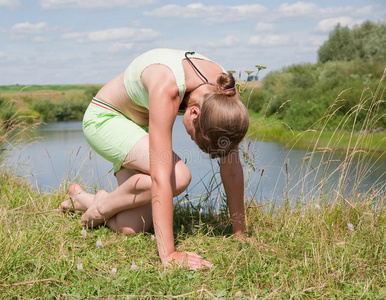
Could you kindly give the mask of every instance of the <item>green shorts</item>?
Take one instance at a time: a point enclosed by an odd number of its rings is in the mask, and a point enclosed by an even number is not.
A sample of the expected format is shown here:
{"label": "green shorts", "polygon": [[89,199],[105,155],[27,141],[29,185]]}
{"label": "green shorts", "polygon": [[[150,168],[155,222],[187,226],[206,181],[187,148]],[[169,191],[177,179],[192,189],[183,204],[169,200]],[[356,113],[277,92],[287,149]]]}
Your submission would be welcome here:
{"label": "green shorts", "polygon": [[140,139],[148,134],[148,127],[140,126],[134,122],[124,114],[114,107],[104,102],[94,98],[89,105],[83,117],[83,131],[87,141],[89,144],[96,152],[107,160],[113,163],[114,169],[114,174],[121,169],[127,155],[132,148]]}

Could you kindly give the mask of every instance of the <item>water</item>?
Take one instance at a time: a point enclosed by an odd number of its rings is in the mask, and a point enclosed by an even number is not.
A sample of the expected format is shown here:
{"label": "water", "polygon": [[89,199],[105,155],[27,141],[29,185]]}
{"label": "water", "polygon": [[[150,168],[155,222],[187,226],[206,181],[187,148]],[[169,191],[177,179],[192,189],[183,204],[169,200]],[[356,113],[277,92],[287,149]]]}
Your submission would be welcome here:
{"label": "water", "polygon": [[[376,186],[385,188],[386,176],[386,162],[377,160],[366,160],[359,163],[356,159],[348,168],[347,177],[342,188],[338,189],[338,179],[343,166],[341,157],[336,155],[326,158],[320,153],[311,154],[303,150],[288,150],[282,145],[277,143],[257,141],[245,141],[241,147],[243,151],[248,153],[250,164],[243,160],[244,170],[246,181],[246,196],[254,198],[261,202],[272,201],[282,202],[286,197],[295,201],[298,197],[303,201],[307,201],[316,195],[321,194],[319,188],[323,187],[321,191],[332,190],[335,194],[350,191],[360,181],[358,192],[365,192]],[[40,126],[34,133],[35,137],[34,142],[21,144],[18,148],[12,151],[5,161],[6,167],[16,169],[17,173],[30,182],[37,189],[45,191],[68,186],[69,183],[78,182],[88,191],[103,189],[110,191],[115,188],[116,182],[111,170],[112,165],[91,150],[84,137],[81,128],[81,122],[57,122]],[[182,118],[178,116],[173,133],[173,147],[175,151],[188,165],[192,174],[192,181],[186,193],[193,196],[200,195],[215,188],[220,181],[218,173],[219,168],[216,160],[209,159],[207,154],[202,153],[186,133],[182,123]]]}

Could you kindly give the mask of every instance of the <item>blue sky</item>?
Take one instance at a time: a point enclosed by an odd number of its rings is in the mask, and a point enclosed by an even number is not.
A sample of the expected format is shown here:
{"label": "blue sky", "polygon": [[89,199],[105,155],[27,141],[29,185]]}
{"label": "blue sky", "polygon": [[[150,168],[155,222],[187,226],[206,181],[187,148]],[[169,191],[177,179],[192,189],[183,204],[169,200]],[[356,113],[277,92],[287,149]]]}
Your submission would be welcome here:
{"label": "blue sky", "polygon": [[268,66],[262,75],[274,70],[297,63],[309,62],[314,63],[317,59],[317,50],[337,23],[351,27],[366,20],[377,22],[386,20],[386,3],[381,0],[358,1],[354,0],[333,0],[308,2],[302,1],[278,1],[274,0],[254,1],[214,1],[112,0],[0,0],[0,85],[17,84],[69,84],[104,83],[125,70],[130,61],[144,51],[157,47],[185,49],[198,52],[218,62],[228,70],[244,71],[253,69],[256,64]]}

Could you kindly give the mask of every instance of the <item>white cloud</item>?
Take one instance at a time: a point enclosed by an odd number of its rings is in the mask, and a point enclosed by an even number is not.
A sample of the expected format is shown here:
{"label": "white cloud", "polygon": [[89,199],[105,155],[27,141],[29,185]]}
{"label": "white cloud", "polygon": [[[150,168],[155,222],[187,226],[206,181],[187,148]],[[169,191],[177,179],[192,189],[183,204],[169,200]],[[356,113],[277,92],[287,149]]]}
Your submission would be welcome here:
{"label": "white cloud", "polygon": [[71,33],[63,34],[62,37],[64,39],[71,39],[75,40],[80,43],[91,42],[98,42],[112,40],[122,40],[129,39],[132,41],[146,41],[151,40],[159,36],[160,33],[152,29],[140,29],[125,27],[121,28],[115,28],[97,31],[85,33]]}
{"label": "white cloud", "polygon": [[12,9],[16,9],[22,6],[21,2],[18,0],[0,0],[0,8]]}
{"label": "white cloud", "polygon": [[147,5],[155,3],[155,0],[96,0],[40,0],[41,7],[48,10],[55,9],[71,8],[90,9],[101,9],[121,7],[135,7]]}
{"label": "white cloud", "polygon": [[349,15],[352,17],[367,15],[371,15],[374,11],[375,7],[370,5],[362,7],[347,6],[341,7],[333,7],[322,9],[320,9],[321,15],[324,17],[332,17],[336,16]]}
{"label": "white cloud", "polygon": [[262,22],[258,22],[256,25],[254,30],[258,32],[271,32],[276,30],[276,26],[274,24],[270,23]]}
{"label": "white cloud", "polygon": [[0,51],[0,60],[2,60],[6,58],[6,56],[4,52]]}
{"label": "white cloud", "polygon": [[226,36],[226,37],[220,40],[214,42],[210,42],[205,45],[206,47],[211,48],[228,47],[232,47],[240,43],[240,39],[234,36]]}
{"label": "white cloud", "polygon": [[319,22],[317,26],[316,25],[316,30],[320,32],[329,32],[338,24],[342,25],[343,26],[351,26],[355,23],[351,17],[338,17],[336,18],[331,18],[325,19]]}
{"label": "white cloud", "polygon": [[24,22],[22,23],[18,23],[14,25],[11,29],[11,33],[18,34],[33,34],[46,32],[48,31],[48,27],[46,23],[44,22],[40,22],[36,24],[32,24],[28,22]]}
{"label": "white cloud", "polygon": [[223,5],[211,6],[205,6],[199,2],[185,6],[175,5],[168,5],[155,9],[152,11],[145,11],[143,15],[164,18],[201,18],[213,23],[227,22],[232,21],[248,21],[248,19],[252,19],[263,13],[267,10],[264,6],[257,4],[250,5],[228,6]]}
{"label": "white cloud", "polygon": [[291,5],[286,3],[283,4],[279,6],[278,11],[282,16],[289,17],[297,17],[308,16],[317,14],[319,10],[316,4],[315,3],[296,2],[296,3]]}
{"label": "white cloud", "polygon": [[166,5],[166,6],[159,8],[156,9],[152,11],[145,11],[143,15],[152,16],[163,18],[177,17],[182,18],[196,18],[200,15],[199,11],[202,11],[203,6],[196,6],[196,7],[189,10],[184,7],[182,7],[178,5]]}
{"label": "white cloud", "polygon": [[266,36],[258,35],[254,35],[256,36],[251,36],[248,42],[249,45],[255,45],[265,47],[278,46],[282,46],[287,45],[290,41],[291,40],[290,36],[282,35],[264,35]]}
{"label": "white cloud", "polygon": [[50,40],[50,38],[42,36],[34,36],[36,37],[32,37],[31,40],[32,41],[38,43],[42,42],[46,42]]}
{"label": "white cloud", "polygon": [[26,39],[30,40],[34,42],[40,42],[48,40],[48,39],[49,38],[41,36],[51,32],[51,30],[48,25],[44,22],[40,22],[35,24],[32,24],[28,22],[24,22],[22,23],[18,23],[13,26],[10,30],[10,39],[13,40]]}
{"label": "white cloud", "polygon": [[338,18],[336,17],[346,16],[355,17],[374,14],[376,7],[369,5],[361,7],[350,6],[336,6],[325,8],[318,7],[316,3],[308,3],[299,1],[293,4],[285,3],[279,6],[276,13],[272,18],[278,21],[282,19],[289,19],[294,20],[305,19]]}
{"label": "white cloud", "polygon": [[133,47],[133,43],[115,43],[113,44],[107,48],[107,51],[112,53],[124,51],[131,49]]}

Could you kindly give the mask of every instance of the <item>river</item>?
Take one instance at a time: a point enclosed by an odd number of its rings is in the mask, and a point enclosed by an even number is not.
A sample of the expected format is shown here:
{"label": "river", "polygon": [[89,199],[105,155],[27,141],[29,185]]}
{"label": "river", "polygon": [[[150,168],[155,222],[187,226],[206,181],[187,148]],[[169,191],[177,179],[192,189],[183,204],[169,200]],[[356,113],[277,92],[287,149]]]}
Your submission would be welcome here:
{"label": "river", "polygon": [[[243,143],[241,149],[249,155],[249,160],[243,159],[244,171],[246,182],[246,197],[255,199],[255,202],[262,203],[269,201],[281,203],[285,199],[305,201],[330,191],[335,195],[348,192],[358,185],[355,192],[362,193],[375,188],[385,189],[386,175],[386,165],[385,161],[367,159],[363,161],[354,160],[349,165],[343,164],[339,155],[334,155],[327,157],[321,153],[310,153],[304,150],[287,149],[281,144],[270,142],[248,140]],[[5,167],[14,169],[17,173],[28,181],[37,189],[44,191],[61,188],[66,188],[71,182],[79,182],[85,190],[92,192],[101,189],[112,190],[117,185],[111,171],[112,165],[100,157],[90,149],[83,135],[80,122],[57,122],[40,125],[34,133],[34,142],[22,143],[8,155],[5,161]],[[218,167],[217,161],[209,159],[207,154],[202,153],[186,133],[182,124],[182,118],[178,116],[173,131],[173,147],[175,151],[188,165],[192,174],[192,181],[183,197],[197,200],[208,192],[213,190],[212,197],[216,198],[222,195],[216,188],[219,182]],[[341,172],[344,167],[348,176],[342,177]],[[340,183],[339,178],[345,180]]]}

